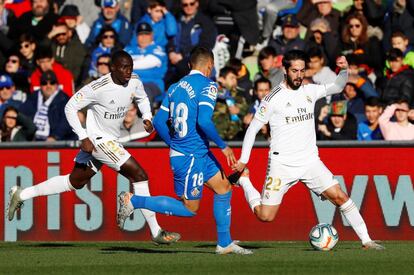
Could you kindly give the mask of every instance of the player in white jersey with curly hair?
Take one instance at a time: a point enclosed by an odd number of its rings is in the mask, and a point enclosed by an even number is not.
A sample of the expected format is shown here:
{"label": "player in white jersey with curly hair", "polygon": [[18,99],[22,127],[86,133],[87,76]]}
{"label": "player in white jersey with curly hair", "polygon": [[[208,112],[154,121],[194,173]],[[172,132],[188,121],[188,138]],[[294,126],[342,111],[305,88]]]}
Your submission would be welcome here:
{"label": "player in white jersey with curly hair", "polygon": [[[371,240],[366,225],[355,204],[341,189],[333,175],[320,160],[317,149],[314,119],[314,107],[317,100],[323,97],[341,92],[346,84],[348,77],[347,69],[348,65],[346,58],[342,56],[337,59],[337,66],[341,69],[334,83],[323,85],[307,84],[309,85],[301,85],[304,77],[307,57],[303,51],[293,50],[284,55],[283,63],[285,74],[285,81],[271,91],[262,101],[256,114],[247,131],[243,142],[242,153],[238,163],[232,168],[242,173],[238,183],[243,189],[246,199],[258,219],[267,222],[273,221],[278,211],[285,193],[299,181],[303,182],[308,188],[318,195],[329,200],[339,208],[341,212],[347,219],[362,242],[363,248],[380,250],[385,248]],[[250,181],[246,167],[258,131],[268,122],[271,130],[271,141],[266,180],[261,194],[255,189]]]}
{"label": "player in white jersey with curly hair", "polygon": [[[75,159],[75,164],[71,174],[54,177],[36,185],[23,189],[17,186],[12,187],[10,191],[10,200],[8,210],[8,220],[12,220],[17,209],[19,209],[25,200],[36,197],[50,195],[83,188],[100,169],[103,163],[127,178],[133,186],[135,194],[143,196],[150,196],[148,184],[148,176],[144,170],[122,145],[118,141],[120,134],[121,125],[132,103],[136,103],[143,116],[144,127],[147,132],[153,132],[151,107],[143,86],[137,75],[132,74],[133,61],[130,55],[124,51],[118,51],[113,54],[110,68],[111,72],[85,86],[72,96],[65,108],[66,117],[73,130],[78,136],[81,143],[81,149]],[[154,212],[142,209],[142,213],[150,228],[153,241],[157,244],[167,244],[178,241],[180,237],[179,233],[165,231],[159,226]],[[86,128],[83,128],[78,117],[78,111],[87,108]]]}

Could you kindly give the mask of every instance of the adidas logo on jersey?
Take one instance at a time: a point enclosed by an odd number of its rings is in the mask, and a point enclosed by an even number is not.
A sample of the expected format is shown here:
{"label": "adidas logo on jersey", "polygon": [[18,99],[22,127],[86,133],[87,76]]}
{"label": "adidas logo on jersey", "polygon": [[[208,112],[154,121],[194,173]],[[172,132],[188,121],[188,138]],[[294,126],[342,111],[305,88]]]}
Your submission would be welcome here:
{"label": "adidas logo on jersey", "polygon": [[115,104],[115,102],[116,101],[112,100],[108,103],[111,104]]}
{"label": "adidas logo on jersey", "polygon": [[286,105],[286,107],[291,107],[291,104],[288,102]]}

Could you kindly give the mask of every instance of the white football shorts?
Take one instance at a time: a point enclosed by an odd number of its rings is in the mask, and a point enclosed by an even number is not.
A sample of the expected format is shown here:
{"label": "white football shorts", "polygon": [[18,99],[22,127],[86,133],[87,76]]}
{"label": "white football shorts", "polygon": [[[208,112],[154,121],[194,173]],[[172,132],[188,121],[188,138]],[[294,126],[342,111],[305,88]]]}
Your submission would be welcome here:
{"label": "white football shorts", "polygon": [[262,205],[277,205],[281,204],[284,194],[299,181],[303,183],[312,191],[318,195],[320,195],[326,190],[339,182],[333,177],[333,175],[323,163],[321,159],[303,166],[296,166],[294,167],[283,164],[270,157],[269,158],[266,178],[262,193]]}
{"label": "white football shorts", "polygon": [[102,166],[104,164],[116,171],[119,171],[121,166],[129,159],[131,155],[129,153],[120,143],[111,139],[103,138],[96,138],[90,140],[94,143],[96,151],[95,151],[90,154],[80,150],[74,160],[79,163],[84,164],[90,167],[93,171],[98,172]]}

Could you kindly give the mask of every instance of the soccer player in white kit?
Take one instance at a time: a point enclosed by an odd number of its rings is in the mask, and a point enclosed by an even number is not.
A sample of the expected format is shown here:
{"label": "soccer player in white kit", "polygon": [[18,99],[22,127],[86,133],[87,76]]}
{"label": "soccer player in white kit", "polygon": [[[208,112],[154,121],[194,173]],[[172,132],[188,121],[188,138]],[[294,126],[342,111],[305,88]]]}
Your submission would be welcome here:
{"label": "soccer player in white kit", "polygon": [[[51,195],[83,188],[104,164],[126,177],[133,185],[135,194],[143,196],[150,196],[148,184],[148,176],[138,163],[118,141],[121,125],[132,103],[136,103],[143,116],[144,127],[147,132],[153,132],[151,107],[143,86],[137,75],[132,74],[133,61],[130,55],[124,51],[118,51],[113,54],[110,69],[111,73],[107,74],[85,86],[72,96],[65,108],[66,117],[73,130],[78,136],[81,143],[81,149],[75,159],[75,164],[71,174],[54,177],[36,185],[23,189],[17,186],[12,187],[10,191],[10,198],[8,210],[8,218],[10,222],[14,217],[15,211],[20,208],[25,200],[39,196]],[[167,244],[178,241],[180,237],[179,233],[165,231],[159,226],[154,212],[142,209],[142,213],[150,228],[153,241],[157,244]],[[78,117],[78,111],[87,107],[86,129],[82,127],[81,123]]]}
{"label": "soccer player in white kit", "polygon": [[[346,58],[342,56],[337,59],[337,66],[341,69],[334,83],[323,85],[308,84],[302,85],[307,57],[303,51],[293,50],[286,53],[282,62],[285,72],[285,80],[263,99],[255,116],[248,128],[243,142],[241,158],[233,168],[242,173],[238,183],[243,188],[246,199],[257,218],[262,221],[268,222],[273,221],[278,211],[284,195],[289,189],[299,181],[303,182],[308,188],[318,195],[329,200],[338,207],[347,219],[362,242],[363,248],[380,250],[385,248],[370,239],[366,225],[355,204],[341,189],[336,179],[319,158],[316,140],[314,117],[314,107],[317,100],[323,97],[341,92],[346,84],[348,79],[347,69],[348,65]],[[256,134],[268,122],[271,130],[271,139],[266,180],[261,194],[254,188],[248,176],[248,172],[246,168],[255,139]]]}

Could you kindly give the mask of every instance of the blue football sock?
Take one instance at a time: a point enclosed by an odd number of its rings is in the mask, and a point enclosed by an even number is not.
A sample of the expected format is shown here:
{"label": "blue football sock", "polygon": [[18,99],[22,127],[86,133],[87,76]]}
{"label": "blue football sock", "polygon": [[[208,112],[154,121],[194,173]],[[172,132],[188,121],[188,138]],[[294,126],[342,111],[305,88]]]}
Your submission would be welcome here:
{"label": "blue football sock", "polygon": [[159,213],[169,215],[187,217],[191,217],[196,214],[187,209],[182,202],[173,198],[165,196],[139,196],[133,195],[131,198],[131,202],[135,209],[143,208]]}
{"label": "blue football sock", "polygon": [[229,245],[232,241],[230,233],[231,215],[231,207],[230,203],[232,192],[230,191],[225,194],[214,194],[214,203],[213,210],[216,223],[217,232],[218,236],[218,243],[221,247],[225,247]]}

